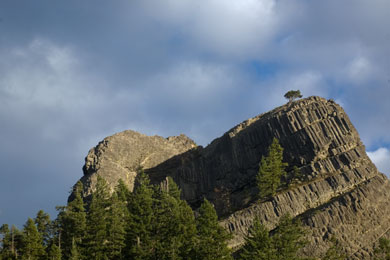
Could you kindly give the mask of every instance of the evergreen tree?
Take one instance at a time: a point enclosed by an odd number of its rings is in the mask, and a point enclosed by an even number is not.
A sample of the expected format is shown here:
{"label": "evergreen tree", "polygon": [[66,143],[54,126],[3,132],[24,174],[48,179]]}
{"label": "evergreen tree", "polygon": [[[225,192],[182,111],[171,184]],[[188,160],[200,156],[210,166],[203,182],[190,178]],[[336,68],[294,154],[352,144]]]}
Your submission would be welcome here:
{"label": "evergreen tree", "polygon": [[109,259],[123,259],[123,250],[125,246],[125,236],[126,234],[125,229],[127,222],[128,217],[127,206],[125,202],[120,200],[117,192],[114,192],[111,197],[111,205],[108,213],[107,224],[107,254]]}
{"label": "evergreen tree", "polygon": [[182,259],[189,259],[193,254],[195,249],[196,237],[197,232],[195,218],[193,211],[186,201],[181,199],[181,191],[177,185],[171,177],[168,177],[168,194],[176,200],[176,215],[175,220],[173,226],[175,231],[174,232],[180,241],[182,241],[179,247],[179,254]]}
{"label": "evergreen tree", "polygon": [[48,260],[61,260],[61,251],[60,247],[58,247],[55,243],[51,243],[49,246],[47,256],[48,254]]}
{"label": "evergreen tree", "polygon": [[15,253],[15,249],[13,241],[13,236],[10,230],[9,231],[9,227],[7,224],[3,224],[0,228],[1,247],[0,248],[0,259],[12,259],[16,258]]}
{"label": "evergreen tree", "polygon": [[275,250],[272,243],[271,239],[269,236],[269,232],[265,226],[261,224],[259,219],[256,217],[252,226],[248,231],[248,235],[245,236],[245,241],[244,245],[241,250],[240,259],[247,260],[275,260]]}
{"label": "evergreen tree", "polygon": [[57,207],[60,211],[56,222],[58,226],[58,239],[60,242],[60,248],[65,258],[69,257],[72,246],[73,240],[79,246],[80,246],[85,235],[86,225],[86,214],[82,197],[83,185],[80,181],[73,188],[74,199],[68,203],[66,207]]}
{"label": "evergreen tree", "polygon": [[51,221],[50,218],[49,214],[45,213],[43,210],[39,210],[35,219],[34,220],[35,223],[37,227],[38,232],[40,233],[43,239],[44,244],[47,245],[48,242],[50,238]]}
{"label": "evergreen tree", "polygon": [[127,227],[126,246],[127,244],[126,253],[127,257],[133,259],[152,259],[150,258],[154,251],[153,234],[154,211],[153,207],[154,201],[153,197],[154,191],[149,179],[141,168],[136,179],[136,184],[133,192],[130,197],[128,205],[129,213],[129,222]]}
{"label": "evergreen tree", "polygon": [[168,176],[170,177],[167,177],[167,184],[168,194],[174,198],[179,201],[181,200],[181,191],[178,186],[174,181],[172,177]]}
{"label": "evergreen tree", "polygon": [[277,260],[297,260],[302,258],[298,257],[298,253],[301,248],[303,248],[307,241],[305,237],[306,233],[302,227],[300,221],[294,221],[288,214],[281,217],[277,228],[272,238],[272,242],[275,249],[275,255]]}
{"label": "evergreen tree", "polygon": [[45,253],[43,245],[43,239],[41,235],[38,231],[36,225],[35,227],[34,221],[30,218],[28,218],[23,230],[23,234],[22,255],[22,259],[34,260],[37,259],[42,259],[45,257]]}
{"label": "evergreen tree", "polygon": [[92,200],[88,211],[87,218],[86,232],[84,244],[85,248],[85,256],[91,259],[99,260],[108,259],[107,242],[108,232],[107,228],[108,222],[108,210],[110,207],[109,192],[108,187],[106,181],[102,177],[98,176],[97,178],[96,189],[92,195]]}
{"label": "evergreen tree", "polygon": [[155,200],[154,209],[155,219],[153,224],[154,228],[155,252],[154,259],[190,259],[196,234],[196,228],[194,215],[191,208],[184,201],[180,200],[180,191],[177,185],[173,181],[172,179],[168,179],[166,190],[160,189],[155,189]]}
{"label": "evergreen tree", "polygon": [[205,199],[201,206],[199,210],[199,216],[196,220],[197,226],[198,241],[196,246],[195,259],[209,260],[232,259],[230,250],[227,246],[227,242],[232,236],[218,224],[218,218],[215,210],[213,206],[209,201]]}
{"label": "evergreen tree", "polygon": [[285,93],[284,97],[290,101],[288,102],[291,102],[296,99],[298,98],[302,98],[302,94],[301,94],[300,90],[291,90],[286,93]]}
{"label": "evergreen tree", "polygon": [[122,179],[120,179],[115,189],[115,193],[116,193],[119,200],[120,201],[126,203],[124,204],[128,204],[129,199],[130,201],[131,193],[130,191]]}
{"label": "evergreen tree", "polygon": [[280,185],[281,181],[281,178],[286,176],[285,168],[288,164],[283,162],[283,149],[280,145],[278,139],[274,138],[272,143],[268,150],[268,154],[266,157],[262,157],[260,166],[259,171],[257,177],[257,186],[258,184],[260,198],[263,198],[275,195],[277,189]]}
{"label": "evergreen tree", "polygon": [[[72,242],[72,246],[71,248],[69,260],[79,260],[81,259],[81,255],[80,255],[78,247],[74,239]],[[86,258],[88,258],[87,256]]]}

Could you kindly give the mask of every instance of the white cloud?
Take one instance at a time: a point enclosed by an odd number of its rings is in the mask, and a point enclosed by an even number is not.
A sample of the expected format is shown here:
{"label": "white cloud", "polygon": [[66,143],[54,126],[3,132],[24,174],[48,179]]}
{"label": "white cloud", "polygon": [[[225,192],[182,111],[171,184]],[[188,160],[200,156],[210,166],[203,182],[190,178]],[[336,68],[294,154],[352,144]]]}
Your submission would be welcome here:
{"label": "white cloud", "polygon": [[32,105],[49,108],[53,108],[72,109],[84,103],[83,97],[90,89],[91,82],[88,82],[87,76],[82,74],[80,64],[75,55],[70,48],[58,46],[44,39],[35,39],[26,47],[12,50],[10,54],[2,53],[3,59],[7,63],[0,63],[2,70],[0,82],[0,89],[14,102],[28,106]]}
{"label": "white cloud", "polygon": [[167,1],[143,1],[143,6],[152,18],[170,26],[171,29],[178,31],[187,37],[192,46],[197,46],[208,52],[220,54],[224,56],[233,57],[242,59],[251,55],[255,55],[263,51],[264,47],[277,35],[282,19],[291,11],[290,8],[283,8],[287,4],[282,4],[274,0],[244,0],[240,1],[230,0],[202,0],[198,1],[184,0],[180,1],[171,0]]}
{"label": "white cloud", "polygon": [[379,171],[384,173],[390,176],[390,150],[387,148],[381,147],[376,150],[371,152],[367,152],[368,155],[373,162],[377,167]]}

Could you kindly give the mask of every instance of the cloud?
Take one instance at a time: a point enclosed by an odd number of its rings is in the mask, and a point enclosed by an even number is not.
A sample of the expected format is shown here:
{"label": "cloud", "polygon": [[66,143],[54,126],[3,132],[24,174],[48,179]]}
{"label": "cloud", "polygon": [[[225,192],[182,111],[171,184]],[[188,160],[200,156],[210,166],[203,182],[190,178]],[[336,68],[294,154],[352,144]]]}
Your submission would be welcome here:
{"label": "cloud", "polygon": [[[0,159],[8,184],[0,184],[4,192],[10,186],[23,186],[24,193],[18,195],[21,200],[39,189],[47,193],[55,188],[60,177],[64,192],[56,197],[65,199],[67,189],[81,174],[82,159],[90,148],[106,136],[125,129],[133,129],[147,134],[172,135],[185,133],[203,145],[241,121],[285,103],[283,96],[289,89],[300,89],[304,96],[317,95],[335,99],[342,104],[368,147],[381,147],[390,142],[390,120],[387,115],[390,110],[390,103],[386,101],[390,95],[389,20],[390,2],[381,0],[311,1],[292,0],[288,1],[265,0],[133,1],[94,5],[84,2],[71,0],[63,4],[39,1],[20,7],[11,0],[4,4],[1,27],[4,37],[0,37],[0,119],[2,123]],[[47,180],[53,186],[45,188],[42,180]],[[8,218],[10,210],[3,208],[3,216]],[[54,9],[61,9],[62,16],[55,15]]]}
{"label": "cloud", "polygon": [[390,174],[390,151],[389,149],[384,147],[381,147],[374,151],[368,152],[367,153],[368,155],[373,162],[377,167],[379,171],[385,173],[388,177]]}
{"label": "cloud", "polygon": [[223,56],[241,59],[254,55],[258,55],[273,39],[277,34],[282,23],[286,16],[291,14],[291,6],[274,0],[250,0],[236,1],[230,0],[192,1],[188,0],[180,1],[171,1],[143,1],[142,4],[145,12],[154,19],[166,25],[171,30],[179,32],[187,41],[189,46],[198,48],[209,53],[218,54]]}

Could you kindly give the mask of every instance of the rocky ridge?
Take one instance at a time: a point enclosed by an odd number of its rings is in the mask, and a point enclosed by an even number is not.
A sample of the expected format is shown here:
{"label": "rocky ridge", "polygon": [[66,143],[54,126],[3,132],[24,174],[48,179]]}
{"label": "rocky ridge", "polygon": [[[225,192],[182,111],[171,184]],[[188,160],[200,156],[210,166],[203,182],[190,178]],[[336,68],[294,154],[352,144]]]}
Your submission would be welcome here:
{"label": "rocky ridge", "polygon": [[[84,175],[81,179],[86,187],[85,194],[90,194],[97,174],[108,180],[112,188],[121,177],[132,190],[137,167],[141,164],[154,183],[162,182],[168,175],[173,177],[181,188],[185,198],[195,209],[204,197],[213,202],[221,219],[221,224],[235,236],[230,245],[237,248],[242,244],[244,236],[257,215],[269,229],[274,228],[280,217],[288,212],[295,217],[300,217],[310,230],[310,243],[305,249],[305,254],[316,257],[321,256],[329,246],[328,240],[332,235],[339,239],[350,259],[368,259],[374,243],[382,236],[386,236],[390,227],[390,184],[386,177],[378,171],[367,155],[358,134],[343,109],[333,101],[317,97],[311,97],[290,103],[250,119],[233,128],[204,148],[198,146],[191,140],[184,136],[165,138],[156,136],[150,137],[131,131],[126,131],[104,139],[98,146],[90,150],[84,168]],[[266,154],[267,149],[273,137],[277,137],[284,148],[284,159],[289,165],[288,171],[297,166],[305,177],[305,181],[292,184],[288,189],[280,190],[270,201],[256,201],[257,189],[255,179],[261,157]]]}

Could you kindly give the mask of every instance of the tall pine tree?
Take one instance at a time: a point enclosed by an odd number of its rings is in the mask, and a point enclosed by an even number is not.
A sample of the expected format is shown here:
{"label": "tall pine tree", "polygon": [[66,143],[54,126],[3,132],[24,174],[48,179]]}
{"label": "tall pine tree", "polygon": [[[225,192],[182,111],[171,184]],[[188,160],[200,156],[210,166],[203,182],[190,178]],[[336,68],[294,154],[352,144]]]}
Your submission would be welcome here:
{"label": "tall pine tree", "polygon": [[185,202],[180,199],[180,191],[178,187],[171,178],[168,178],[166,187],[155,188],[155,198],[154,209],[155,219],[153,223],[154,229],[153,233],[156,234],[153,238],[155,242],[155,250],[154,259],[189,259],[193,251],[193,247],[195,240],[196,230],[195,219],[192,210]]}
{"label": "tall pine tree", "polygon": [[58,208],[60,211],[58,215],[57,221],[58,227],[58,239],[60,242],[60,248],[62,252],[66,259],[70,256],[73,240],[78,245],[76,246],[81,246],[82,240],[84,238],[86,230],[86,213],[82,196],[83,189],[83,185],[80,180],[73,188],[74,199],[68,203],[66,207],[62,207]]}
{"label": "tall pine tree", "polygon": [[110,205],[110,197],[108,187],[106,182],[101,176],[97,176],[96,188],[92,195],[92,200],[88,211],[87,218],[86,233],[84,243],[85,248],[84,252],[85,256],[90,259],[101,260],[108,259],[107,242],[108,232],[107,228],[108,224],[108,217]]}
{"label": "tall pine tree", "polygon": [[248,235],[245,236],[245,241],[244,245],[241,250],[240,259],[247,260],[275,260],[275,250],[272,243],[271,239],[269,236],[269,230],[265,226],[261,224],[259,219],[256,217],[252,226],[248,231]]}
{"label": "tall pine tree", "polygon": [[266,157],[262,157],[259,170],[257,177],[257,186],[258,184],[260,198],[264,198],[275,195],[276,192],[281,182],[281,178],[286,176],[285,168],[287,167],[287,163],[283,163],[283,149],[280,145],[278,139],[274,138],[272,143],[268,150],[268,154]]}
{"label": "tall pine tree", "polygon": [[140,169],[136,179],[136,185],[128,203],[129,215],[129,222],[127,227],[126,246],[127,244],[126,253],[127,257],[133,259],[152,259],[151,256],[154,252],[153,229],[154,215],[154,211],[153,207],[154,203],[154,191],[149,179],[142,169]]}
{"label": "tall pine tree", "polygon": [[48,259],[49,260],[61,260],[62,256],[60,247],[55,244],[57,243],[51,243],[48,247],[47,253]]}
{"label": "tall pine tree", "polygon": [[217,215],[214,207],[208,200],[204,199],[204,201],[201,206],[199,210],[199,216],[196,220],[197,226],[197,242],[195,255],[195,259],[209,260],[213,260],[232,259],[230,250],[227,245],[227,241],[231,238],[231,235],[219,225]]}
{"label": "tall pine tree", "polygon": [[23,232],[22,255],[22,259],[35,260],[42,259],[45,257],[45,253],[43,245],[43,239],[41,235],[38,231],[33,220],[29,217],[24,227]]}
{"label": "tall pine tree", "polygon": [[289,214],[285,214],[287,215],[282,216],[277,227],[273,236],[272,235],[272,240],[275,250],[276,260],[294,260],[305,259],[298,256],[299,250],[304,247],[307,242],[306,237],[306,231],[302,226],[300,220],[293,220]]}
{"label": "tall pine tree", "polygon": [[45,213],[43,210],[39,210],[35,219],[34,220],[35,223],[37,227],[38,232],[40,233],[43,239],[44,244],[45,244],[46,246],[50,239],[51,227],[51,222],[49,214]]}
{"label": "tall pine tree", "polygon": [[110,207],[108,212],[107,223],[107,255],[109,259],[115,259],[119,260],[124,258],[124,253],[125,243],[126,231],[125,231],[128,218],[128,212],[126,202],[121,200],[118,196],[118,192],[114,192],[110,199]]}

